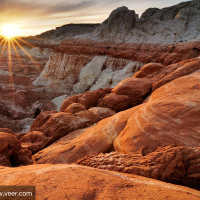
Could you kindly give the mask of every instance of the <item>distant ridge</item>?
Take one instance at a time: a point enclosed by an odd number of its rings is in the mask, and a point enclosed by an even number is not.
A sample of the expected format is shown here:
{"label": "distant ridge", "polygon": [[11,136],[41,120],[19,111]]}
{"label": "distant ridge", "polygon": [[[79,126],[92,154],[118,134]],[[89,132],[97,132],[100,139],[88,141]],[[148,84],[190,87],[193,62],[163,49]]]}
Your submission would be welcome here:
{"label": "distant ridge", "polygon": [[71,24],[67,24],[60,27],[56,27],[56,29],[53,29],[42,33],[35,36],[38,37],[48,39],[57,39],[61,40],[66,39],[73,37],[77,35],[81,35],[93,32],[100,24],[96,23],[77,23],[79,24],[69,23]]}

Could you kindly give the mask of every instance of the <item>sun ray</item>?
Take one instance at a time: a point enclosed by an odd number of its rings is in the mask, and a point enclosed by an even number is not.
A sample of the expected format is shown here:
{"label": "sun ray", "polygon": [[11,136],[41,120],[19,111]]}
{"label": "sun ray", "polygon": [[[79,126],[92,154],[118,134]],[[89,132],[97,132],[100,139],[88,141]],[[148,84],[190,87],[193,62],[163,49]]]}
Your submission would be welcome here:
{"label": "sun ray", "polygon": [[43,41],[48,41],[46,40],[51,41],[55,41],[51,39],[47,39],[34,36],[31,36],[28,38],[33,39]]}
{"label": "sun ray", "polygon": [[11,42],[11,44],[14,50],[18,60],[21,66],[23,66],[23,64],[19,55],[16,48],[14,43],[12,39]]}
{"label": "sun ray", "polygon": [[3,40],[4,42],[3,48],[1,52],[0,59],[1,60],[3,54],[7,43],[8,41],[5,39]]}
{"label": "sun ray", "polygon": [[24,43],[28,45],[28,46],[35,47],[34,45],[18,37],[14,39],[19,40]]}
{"label": "sun ray", "polygon": [[39,68],[39,66],[36,62],[31,56],[19,43],[14,37],[13,40],[20,48],[26,55],[33,63],[35,66]]}
{"label": "sun ray", "polygon": [[11,40],[8,40],[7,45],[8,43],[8,66],[10,74],[9,77],[9,82],[11,86],[12,90],[12,97],[14,98],[12,98],[14,105],[15,103],[15,95],[14,86],[14,82],[12,74],[13,74],[12,63],[12,59],[11,52],[12,54],[11,49]]}

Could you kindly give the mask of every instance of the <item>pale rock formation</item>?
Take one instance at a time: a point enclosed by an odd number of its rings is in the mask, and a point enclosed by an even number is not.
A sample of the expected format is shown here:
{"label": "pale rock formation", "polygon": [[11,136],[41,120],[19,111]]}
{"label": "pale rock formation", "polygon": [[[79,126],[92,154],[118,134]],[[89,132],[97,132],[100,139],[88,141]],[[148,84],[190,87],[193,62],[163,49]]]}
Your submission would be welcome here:
{"label": "pale rock formation", "polygon": [[73,86],[73,90],[76,92],[84,92],[90,88],[94,83],[95,81],[98,77],[102,69],[104,64],[107,59],[107,57],[105,56],[97,56],[93,58],[93,60],[81,69],[79,77],[79,83],[78,83]]}
{"label": "pale rock formation", "polygon": [[62,105],[62,104],[64,101],[68,96],[66,95],[61,95],[63,96],[59,96],[55,98],[52,100],[51,101],[55,106],[55,110],[59,111]]}
{"label": "pale rock formation", "polygon": [[77,55],[69,55],[58,53],[56,53],[51,55],[44,69],[40,75],[33,83],[36,86],[45,86],[48,88],[49,85],[50,89],[50,90],[61,91],[68,92],[72,91],[73,84],[78,80],[79,74],[81,69],[85,64],[86,63],[90,62],[92,58],[91,56]]}
{"label": "pale rock formation", "polygon": [[124,36],[128,34],[132,29],[134,25],[136,20],[136,16],[135,11],[131,11],[126,7],[120,7],[113,11],[112,12],[109,17],[109,18],[104,21],[100,26],[96,28],[94,32],[94,36],[97,38],[107,38],[105,39],[111,41],[116,40],[123,41],[125,37]]}
{"label": "pale rock formation", "polygon": [[140,18],[134,13],[136,12],[125,7],[121,7],[114,10],[106,20],[91,34],[80,36],[76,36],[79,38],[88,39],[92,38],[93,40],[106,41],[120,42],[133,43],[148,43],[167,44],[171,44],[180,42],[195,41],[199,41],[200,28],[200,14],[199,10],[200,6],[200,2],[197,0],[185,2],[173,6],[161,9],[155,8],[149,8],[142,14]]}
{"label": "pale rock formation", "polygon": [[143,65],[143,63],[140,63],[136,61],[135,62],[131,61],[123,68],[124,69],[114,71],[112,66],[102,71],[99,76],[95,83],[95,85],[94,83],[90,89],[90,91],[94,91],[100,88],[114,87],[120,82],[124,79],[128,77],[131,77],[135,72],[139,71],[139,70]]}
{"label": "pale rock formation", "polygon": [[49,91],[49,92],[53,90],[59,92],[64,92],[68,94],[72,93],[80,93],[84,92],[88,90],[92,91],[96,90],[100,88],[114,87],[122,80],[127,77],[131,76],[140,69],[143,65],[143,63],[126,59],[120,59],[104,56],[92,56],[81,54],[83,55],[70,55],[59,53],[53,53],[50,57],[44,69],[40,75],[33,83],[33,85],[38,86],[43,86],[45,90]]}

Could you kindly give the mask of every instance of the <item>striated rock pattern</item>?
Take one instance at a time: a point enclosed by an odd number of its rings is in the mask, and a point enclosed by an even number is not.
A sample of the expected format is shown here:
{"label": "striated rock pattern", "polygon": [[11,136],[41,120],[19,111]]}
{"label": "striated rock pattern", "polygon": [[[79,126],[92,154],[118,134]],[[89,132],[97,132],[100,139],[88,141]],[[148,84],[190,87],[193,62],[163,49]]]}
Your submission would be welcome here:
{"label": "striated rock pattern", "polygon": [[82,54],[76,46],[76,52],[66,53],[55,53],[51,55],[44,69],[40,75],[33,83],[36,86],[45,86],[48,90],[52,90],[57,89],[57,91],[64,92],[69,94],[72,92],[77,93],[81,93],[89,90],[93,91],[101,88],[114,87],[123,79],[133,75],[136,72],[142,67],[143,63],[138,62],[134,62],[130,60],[126,59],[121,60],[121,59],[114,58],[101,55],[101,53],[98,57],[98,53],[96,56],[85,54],[87,55]]}
{"label": "striated rock pattern", "polygon": [[33,164],[32,157],[32,152],[27,149],[22,147],[20,143],[20,142],[15,135],[9,133],[1,132],[0,133],[0,165],[3,166],[9,166],[9,167],[13,166],[28,165]]}
{"label": "striated rock pattern", "polygon": [[127,122],[127,121],[135,110],[140,108],[134,107],[136,108],[129,109],[125,111],[120,112],[112,116],[102,120],[96,124],[91,127],[89,127],[85,130],[81,130],[81,134],[77,137],[70,140],[68,138],[68,134],[50,146],[46,148],[34,155],[34,158],[38,164],[44,164],[49,163],[53,164],[60,163],[73,163],[86,155],[93,153],[107,152],[113,150],[113,144],[114,140],[118,137],[119,133],[123,130]]}
{"label": "striated rock pattern", "polygon": [[63,165],[36,165],[23,167],[14,169],[5,167],[1,168],[0,180],[2,185],[36,185],[36,199],[41,200],[47,199],[52,200],[56,198],[59,199],[81,200],[86,199],[112,199],[119,200],[124,199],[129,200],[144,199],[165,200],[163,199],[174,200],[174,199],[181,200],[186,200],[190,199],[195,200],[199,200],[200,196],[200,192],[186,187],[174,185],[155,180],[145,178],[140,176],[124,174],[116,172],[107,171],[85,167],[86,166],[70,165],[61,164]]}
{"label": "striated rock pattern", "polygon": [[125,127],[114,142],[115,149],[120,152],[127,153],[134,153],[143,147],[143,156],[154,151],[161,146],[166,146],[174,143],[176,146],[199,147],[200,141],[199,132],[200,126],[199,128],[200,96],[199,90],[200,86],[200,70],[197,71],[189,75],[176,79],[154,91],[151,95],[147,102],[130,117]]}
{"label": "striated rock pattern", "polygon": [[[186,73],[179,74],[178,79],[175,75],[175,80],[168,83],[155,90],[141,105],[128,109],[130,92],[133,85],[130,83],[130,89],[120,90],[120,88],[126,81],[114,88],[111,93],[106,94],[104,90],[99,90],[105,95],[100,101],[94,97],[98,94],[94,92],[86,92],[83,96],[79,95],[73,96],[66,100],[61,107],[62,111],[82,97],[92,99],[82,102],[91,102],[88,104],[83,105],[89,108],[92,104],[94,107],[96,102],[103,107],[109,107],[116,110],[116,108],[127,109],[99,122],[81,133],[78,137],[66,142],[58,142],[43,150],[34,155],[37,163],[70,163],[75,162],[80,158],[91,153],[109,152],[115,150],[122,153],[133,153],[140,152],[143,156],[153,152],[159,147],[171,145],[191,147],[193,148],[198,147],[200,142],[198,133],[199,127],[199,104],[200,100],[199,95],[199,75],[200,71],[198,69],[187,76]],[[187,62],[187,61],[166,67],[152,63],[145,66],[141,73],[139,72],[134,76],[141,76],[141,78],[133,77],[127,79],[129,80],[140,80],[144,79],[144,84],[148,83],[147,85],[162,79],[165,75],[170,74],[174,66],[182,68]],[[81,116],[88,119],[85,115],[91,110],[76,113],[76,116]],[[125,92],[128,94],[115,94],[115,90]],[[199,59],[188,60],[188,63],[196,63]],[[145,71],[152,70],[152,74],[145,75]],[[139,90],[138,94],[142,96],[142,91]],[[145,92],[148,87],[144,87]],[[132,92],[139,98],[136,93]],[[134,90],[137,91],[137,86]],[[37,131],[44,131],[39,129]],[[47,124],[46,122],[41,124]]]}
{"label": "striated rock pattern", "polygon": [[189,186],[199,188],[200,184],[200,148],[177,147],[167,146],[169,147],[159,148],[155,151],[143,157],[141,154],[121,154],[117,152],[112,152],[107,154],[91,155],[82,158],[75,163],[79,164],[84,165],[96,168],[109,170],[138,175],[173,183],[186,185]]}
{"label": "striated rock pattern", "polygon": [[79,112],[74,113],[74,114],[70,112],[61,112],[59,113],[55,111],[47,111],[40,114],[36,119],[32,125],[30,131],[32,131],[27,133],[19,140],[22,144],[22,146],[27,148],[33,152],[33,153],[37,152],[41,150],[45,147],[51,144],[62,137],[74,131],[82,128],[87,127],[103,119],[111,116],[115,114],[115,112],[110,109],[106,108],[102,108],[95,107],[91,108],[91,109]]}

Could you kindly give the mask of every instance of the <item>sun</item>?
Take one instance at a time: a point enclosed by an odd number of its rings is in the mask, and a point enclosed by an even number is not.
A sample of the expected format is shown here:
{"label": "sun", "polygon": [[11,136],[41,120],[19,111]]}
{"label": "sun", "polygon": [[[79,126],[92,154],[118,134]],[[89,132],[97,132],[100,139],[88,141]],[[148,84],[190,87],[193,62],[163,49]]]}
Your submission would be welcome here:
{"label": "sun", "polygon": [[2,34],[5,38],[10,39],[11,39],[19,34],[19,27],[15,25],[11,24],[7,24],[1,27],[1,36]]}

